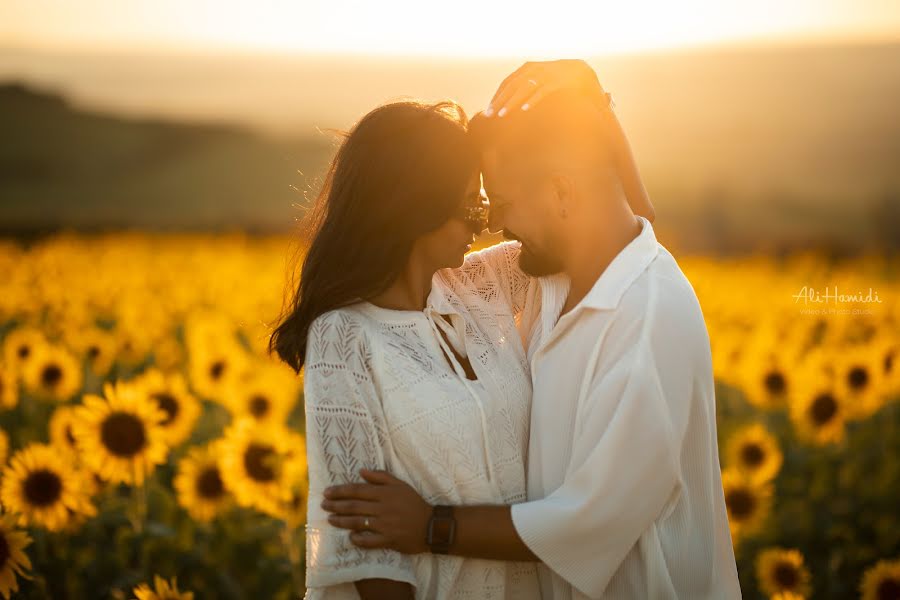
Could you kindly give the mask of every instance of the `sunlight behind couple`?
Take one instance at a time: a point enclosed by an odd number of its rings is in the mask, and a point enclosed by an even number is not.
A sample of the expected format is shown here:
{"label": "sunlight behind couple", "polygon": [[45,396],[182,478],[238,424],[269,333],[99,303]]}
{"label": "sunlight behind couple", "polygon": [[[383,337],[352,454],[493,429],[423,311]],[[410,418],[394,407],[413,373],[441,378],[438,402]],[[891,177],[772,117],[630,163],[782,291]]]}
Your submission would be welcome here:
{"label": "sunlight behind couple", "polygon": [[47,20],[48,3],[7,3],[0,7],[0,41],[42,46],[132,46],[202,50],[246,50],[281,53],[324,53],[472,57],[532,57],[589,56],[743,41],[759,42],[777,40],[807,41],[824,37],[851,38],[896,38],[900,16],[900,4],[886,0],[817,0],[734,2],[640,0],[629,2],[592,2],[560,0],[550,9],[530,3],[458,1],[453,3],[435,3],[407,0],[365,4],[348,0],[313,3],[231,1],[211,11],[207,2],[179,2],[171,0],[149,4],[137,2],[114,6],[106,0],[90,0],[76,4],[53,2],[58,19]]}

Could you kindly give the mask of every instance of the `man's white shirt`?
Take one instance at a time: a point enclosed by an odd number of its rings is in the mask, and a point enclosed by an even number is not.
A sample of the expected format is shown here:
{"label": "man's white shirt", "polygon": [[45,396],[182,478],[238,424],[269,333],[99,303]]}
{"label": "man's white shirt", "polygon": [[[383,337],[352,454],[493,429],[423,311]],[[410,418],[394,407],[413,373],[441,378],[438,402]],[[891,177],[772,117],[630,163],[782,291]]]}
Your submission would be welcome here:
{"label": "man's white shirt", "polygon": [[642,232],[618,254],[585,297],[560,319],[570,283],[565,275],[544,276],[532,289],[519,327],[526,333],[533,386],[527,477],[528,501],[512,506],[512,518],[519,536],[541,560],[540,575],[543,600],[579,600],[587,598],[741,598],[722,488],[716,433],[715,401],[709,339],[695,292],[669,252],[657,242],[650,222],[639,216]]}

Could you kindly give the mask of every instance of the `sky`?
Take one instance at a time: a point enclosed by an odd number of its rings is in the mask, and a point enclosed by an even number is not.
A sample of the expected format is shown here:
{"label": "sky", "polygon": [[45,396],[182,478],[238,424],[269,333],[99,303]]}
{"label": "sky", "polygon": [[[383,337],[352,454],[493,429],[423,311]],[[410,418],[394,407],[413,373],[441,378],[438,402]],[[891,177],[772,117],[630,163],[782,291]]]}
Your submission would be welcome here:
{"label": "sky", "polygon": [[537,2],[510,2],[463,0],[440,1],[362,0],[78,0],[0,0],[0,45],[48,49],[78,49],[224,52],[228,51],[301,54],[362,54],[486,58],[525,56],[534,58],[612,54],[726,43],[833,41],[900,41],[900,0],[605,0]]}

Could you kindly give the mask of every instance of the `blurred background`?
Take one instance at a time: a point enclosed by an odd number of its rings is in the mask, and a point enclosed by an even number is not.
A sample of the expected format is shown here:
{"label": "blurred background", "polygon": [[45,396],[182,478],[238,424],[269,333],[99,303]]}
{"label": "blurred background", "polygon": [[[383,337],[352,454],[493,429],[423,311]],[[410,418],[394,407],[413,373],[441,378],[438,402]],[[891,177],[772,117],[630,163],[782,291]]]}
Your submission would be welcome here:
{"label": "blurred background", "polygon": [[[556,2],[539,9],[526,3],[205,1],[6,0],[0,3],[0,419],[2,539],[13,552],[0,555],[0,595],[34,598],[128,598],[144,583],[143,597],[164,594],[173,577],[197,598],[297,597],[302,594],[304,493],[302,379],[265,354],[269,331],[282,306],[293,231],[337,147],[337,135],[378,104],[401,98],[457,99],[470,115],[484,108],[502,79],[528,59],[584,58],[611,94],[657,211],[656,236],[674,253],[700,296],[713,347],[726,497],[744,597],[900,598],[900,502],[898,333],[900,329],[900,5],[894,0]],[[131,416],[131,436],[103,437],[120,412]],[[158,406],[168,417],[156,422],[149,407]],[[79,480],[62,476],[72,460]]]}

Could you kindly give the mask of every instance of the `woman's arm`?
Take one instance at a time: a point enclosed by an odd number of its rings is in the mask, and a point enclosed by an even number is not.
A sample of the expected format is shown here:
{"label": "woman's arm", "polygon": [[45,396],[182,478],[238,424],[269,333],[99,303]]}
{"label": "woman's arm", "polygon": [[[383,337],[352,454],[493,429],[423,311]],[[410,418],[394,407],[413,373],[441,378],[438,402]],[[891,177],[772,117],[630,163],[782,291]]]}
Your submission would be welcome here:
{"label": "woman's arm", "polygon": [[363,468],[391,468],[385,458],[384,444],[386,427],[380,412],[379,391],[374,381],[370,363],[372,352],[364,324],[350,312],[338,310],[320,316],[312,323],[306,355],[304,386],[304,404],[309,487],[307,528],[306,585],[311,591],[309,598],[334,600],[361,597],[365,600],[388,598],[412,598],[416,581],[412,558],[388,549],[362,550],[352,545],[347,532],[332,527],[320,505],[324,488],[331,485],[360,481],[359,470]]}
{"label": "woman's arm", "polygon": [[609,142],[613,153],[616,166],[625,194],[633,212],[653,222],[655,218],[655,211],[651,201],[640,176],[631,148],[624,131],[614,111],[610,108],[603,110],[604,120],[608,127]]}
{"label": "woman's arm", "polygon": [[505,79],[501,84],[484,114],[501,118],[511,110],[527,110],[552,92],[562,89],[581,89],[592,98],[597,99],[599,108],[605,117],[607,141],[613,153],[616,166],[626,197],[634,213],[644,217],[652,222],[655,218],[655,211],[641,178],[631,148],[621,124],[611,107],[607,107],[605,93],[594,70],[585,61],[572,59],[526,63]]}

